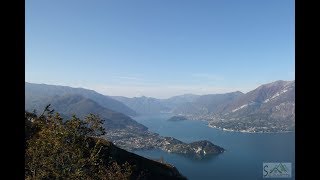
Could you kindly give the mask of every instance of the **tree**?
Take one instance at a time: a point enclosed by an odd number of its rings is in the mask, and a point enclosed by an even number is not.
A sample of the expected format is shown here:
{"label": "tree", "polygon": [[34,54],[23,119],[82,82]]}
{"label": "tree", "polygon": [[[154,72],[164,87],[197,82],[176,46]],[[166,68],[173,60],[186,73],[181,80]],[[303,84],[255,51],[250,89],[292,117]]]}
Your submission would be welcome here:
{"label": "tree", "polygon": [[48,105],[40,116],[38,116],[34,113],[25,112],[26,143],[25,162],[25,175],[26,179],[129,179],[131,172],[131,167],[127,162],[121,166],[107,158],[102,158],[101,153],[102,149],[108,148],[100,137],[105,134],[105,130],[103,127],[103,120],[96,115],[90,114],[82,120],[73,115],[71,119],[64,121],[59,114],[50,109],[50,105]]}

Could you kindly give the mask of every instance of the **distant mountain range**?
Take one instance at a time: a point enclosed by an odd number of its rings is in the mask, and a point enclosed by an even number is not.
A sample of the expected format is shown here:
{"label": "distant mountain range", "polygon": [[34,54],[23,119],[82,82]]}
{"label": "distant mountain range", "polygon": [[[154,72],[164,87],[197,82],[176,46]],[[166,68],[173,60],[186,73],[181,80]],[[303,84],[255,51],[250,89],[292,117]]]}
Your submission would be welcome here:
{"label": "distant mountain range", "polygon": [[277,132],[294,131],[295,127],[295,81],[276,81],[274,82],[262,85],[247,93],[243,93],[239,91],[221,94],[196,95],[188,94],[173,97],[166,99],[158,99],[150,97],[140,97],[130,98],[118,96],[108,96],[100,94],[92,90],[62,86],[41,84],[25,83],[25,111],[31,111],[35,110],[40,114],[46,105],[51,104],[52,109],[59,113],[65,118],[75,115],[82,118],[90,113],[96,114],[105,120],[104,126],[106,130],[105,138],[119,147],[130,151],[140,149],[161,149],[168,152],[186,155],[189,157],[204,158],[210,155],[215,154],[223,153],[225,149],[208,141],[198,141],[190,143],[186,143],[178,140],[172,137],[163,137],[156,133],[148,131],[148,128],[132,119],[135,115],[145,114],[172,113],[172,121],[189,119],[198,120],[207,120],[210,127],[219,128],[230,131],[255,132]]}
{"label": "distant mountain range", "polygon": [[131,98],[120,96],[111,96],[111,98],[115,98],[114,99],[119,101],[126,105],[135,111],[140,114],[149,114],[166,113],[170,112],[177,107],[186,103],[190,103],[196,100],[200,95],[189,94],[186,94],[182,95],[176,96],[166,99],[158,99],[150,97],[146,97],[144,96]]}
{"label": "distant mountain range", "polygon": [[[121,116],[117,112],[124,114],[131,117],[140,114],[147,114],[170,113],[175,115],[184,116],[189,119],[202,120],[207,120],[210,126],[230,130],[254,132],[269,132],[290,131],[294,130],[295,118],[295,81],[283,81],[279,80],[274,82],[262,85],[247,93],[243,93],[239,91],[221,94],[213,94],[201,95],[187,94],[173,97],[166,99],[160,99],[144,96],[131,98],[119,96],[105,96],[94,91],[81,88],[73,88],[65,86],[60,86],[26,83],[26,110],[32,111],[34,109],[42,108],[49,103],[55,105],[59,110],[67,115],[75,112],[80,115],[89,112],[98,112],[109,118],[113,113],[113,116]],[[123,126],[133,125],[134,124],[123,121]],[[116,126],[109,121],[110,126]],[[117,126],[123,127],[118,124]]]}
{"label": "distant mountain range", "polygon": [[167,112],[170,111],[170,108],[160,100],[155,98],[147,97],[144,96],[140,97],[129,98],[120,96],[110,96],[116,100],[121,102],[135,111],[139,114],[155,114],[163,112]]}
{"label": "distant mountain range", "polygon": [[167,99],[158,99],[146,97],[124,98],[126,97],[112,97],[126,105],[140,114],[149,114],[165,112],[169,112],[178,115],[182,115],[187,117],[190,119],[198,119],[208,120],[211,126],[232,130],[255,132],[267,132],[290,131],[294,130],[295,114],[295,81],[283,81],[279,80],[274,82],[263,85],[245,94],[238,91],[229,93],[221,94],[195,95],[191,94],[177,96]]}
{"label": "distant mountain range", "polygon": [[182,103],[175,107],[172,111],[175,114],[201,115],[204,114],[213,114],[218,113],[225,110],[229,104],[244,94],[238,91],[234,92],[222,94],[213,94],[203,95],[198,97],[191,102]]}

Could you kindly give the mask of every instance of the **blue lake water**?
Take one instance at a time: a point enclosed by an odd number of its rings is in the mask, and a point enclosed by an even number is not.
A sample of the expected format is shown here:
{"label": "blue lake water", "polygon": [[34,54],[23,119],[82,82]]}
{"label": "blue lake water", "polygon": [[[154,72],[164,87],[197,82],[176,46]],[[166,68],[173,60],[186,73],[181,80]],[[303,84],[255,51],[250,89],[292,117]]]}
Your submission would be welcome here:
{"label": "blue lake water", "polygon": [[172,122],[167,120],[172,116],[168,114],[162,114],[160,115],[152,115],[135,117],[134,119],[140,123],[148,127],[152,131],[164,136],[170,136],[185,142],[191,142],[199,140],[207,140],[226,149],[226,152],[206,159],[200,160],[189,158],[176,154],[164,152],[160,150],[143,150],[134,152],[147,158],[158,159],[163,156],[164,161],[173,165],[184,175],[190,180],[207,179],[244,179],[248,180],[253,179],[263,179],[263,162],[287,162],[292,163],[292,178],[280,178],[283,179],[295,179],[295,135],[293,132],[289,133],[245,133],[224,131],[208,127],[206,121],[198,121],[192,120]]}

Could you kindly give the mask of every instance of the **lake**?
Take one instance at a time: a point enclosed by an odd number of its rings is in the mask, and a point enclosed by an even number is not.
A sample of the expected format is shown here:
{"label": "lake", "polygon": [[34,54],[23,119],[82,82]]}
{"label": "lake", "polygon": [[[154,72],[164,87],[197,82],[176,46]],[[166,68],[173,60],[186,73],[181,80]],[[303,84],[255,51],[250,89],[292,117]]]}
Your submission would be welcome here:
{"label": "lake", "polygon": [[147,158],[156,159],[163,157],[164,161],[173,165],[185,176],[191,180],[204,179],[244,179],[248,180],[253,179],[263,179],[263,162],[287,162],[292,163],[292,178],[280,178],[283,179],[295,179],[295,136],[294,132],[284,133],[245,133],[225,131],[208,127],[205,121],[188,120],[184,121],[166,121],[173,115],[167,114],[161,114],[159,115],[153,115],[134,117],[136,121],[148,127],[150,131],[155,132],[162,136],[170,136],[185,142],[191,142],[199,140],[207,140],[226,149],[226,152],[203,160],[189,158],[181,155],[166,152],[159,150],[142,150],[133,152]]}

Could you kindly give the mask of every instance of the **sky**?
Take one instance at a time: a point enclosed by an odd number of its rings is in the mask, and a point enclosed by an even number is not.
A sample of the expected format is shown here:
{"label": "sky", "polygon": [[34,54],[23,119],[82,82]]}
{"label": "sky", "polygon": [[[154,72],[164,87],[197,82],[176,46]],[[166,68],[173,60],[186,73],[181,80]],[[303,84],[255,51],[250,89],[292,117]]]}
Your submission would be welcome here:
{"label": "sky", "polygon": [[94,90],[105,95],[111,95],[133,97],[145,96],[163,98],[190,93],[197,94],[210,94],[237,91],[247,92],[254,89],[260,85],[278,80],[295,80],[295,41],[294,0],[137,0],[27,0],[26,4],[25,29],[25,82],[81,87]]}

